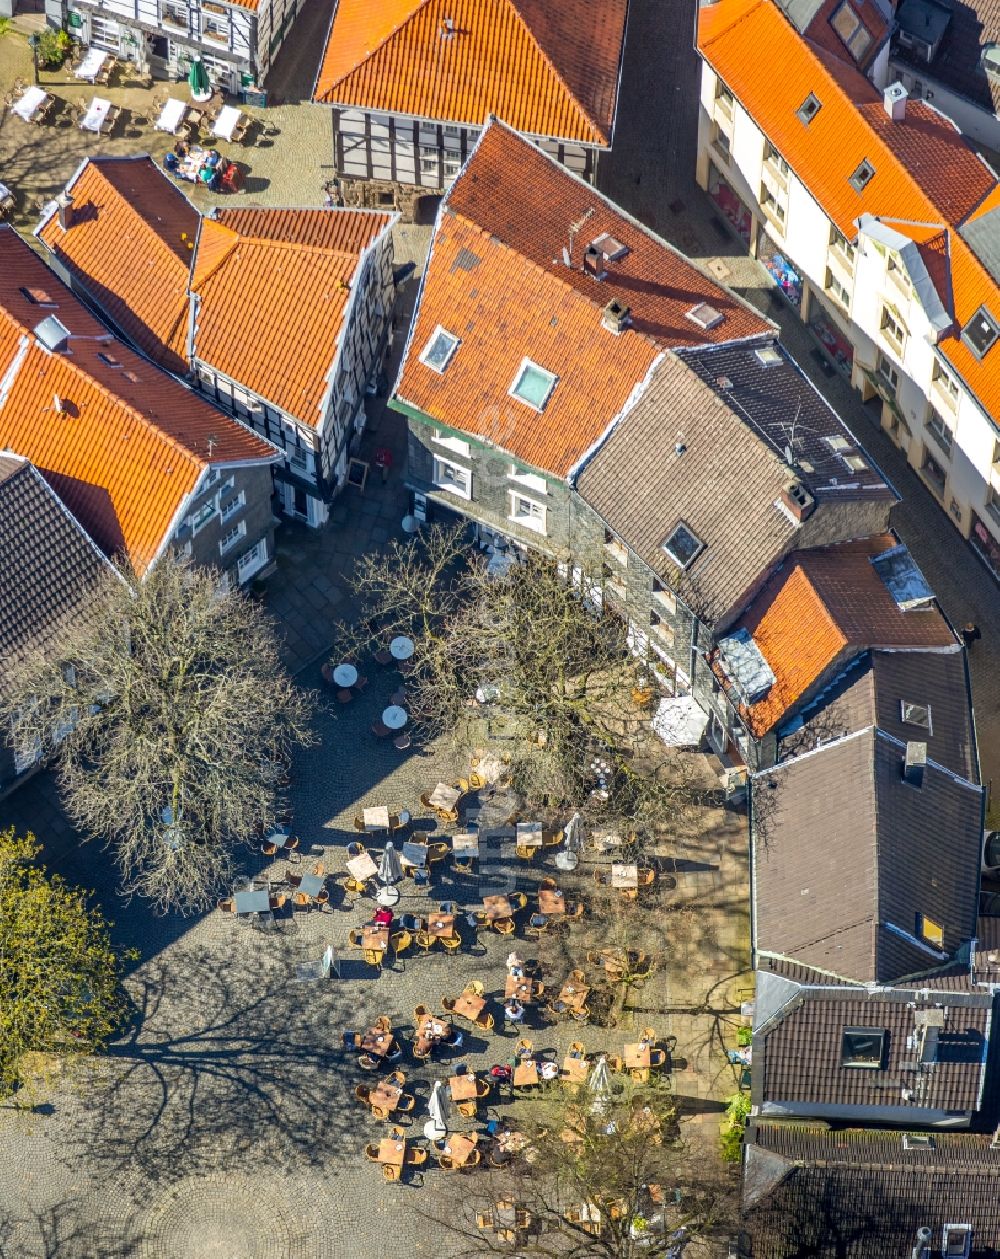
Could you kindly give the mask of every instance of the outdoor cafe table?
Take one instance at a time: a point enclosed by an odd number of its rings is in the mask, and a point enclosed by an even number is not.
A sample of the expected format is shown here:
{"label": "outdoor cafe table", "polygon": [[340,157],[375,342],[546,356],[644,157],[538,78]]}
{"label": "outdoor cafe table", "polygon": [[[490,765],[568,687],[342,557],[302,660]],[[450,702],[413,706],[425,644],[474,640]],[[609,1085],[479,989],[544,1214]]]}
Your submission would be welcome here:
{"label": "outdoor cafe table", "polygon": [[305,894],[311,899],[315,899],[320,893],[324,886],[325,880],[324,876],[313,873],[309,873],[301,876],[297,890]]}
{"label": "outdoor cafe table", "polygon": [[[213,136],[232,142],[233,134],[240,122],[242,117],[241,111],[235,107],[226,105],[221,108],[212,130]],[[347,683],[348,687],[354,683]]]}
{"label": "outdoor cafe table", "polygon": [[372,1028],[361,1037],[360,1047],[363,1052],[379,1057],[383,1057],[389,1053],[393,1042],[393,1032],[376,1028]]}
{"label": "outdoor cafe table", "polygon": [[568,982],[561,989],[554,1005],[564,1007],[572,1012],[579,1012],[585,1004],[590,991],[589,986]]}
{"label": "outdoor cafe table", "polygon": [[586,1083],[590,1069],[590,1065],[585,1057],[578,1057],[567,1055],[563,1062],[563,1076],[568,1083]]}
{"label": "outdoor cafe table", "polygon": [[428,1041],[435,1042],[449,1035],[451,1031],[450,1023],[433,1014],[427,1014],[422,1017],[415,1033],[416,1037]]}
{"label": "outdoor cafe table", "polygon": [[543,843],[543,828],[541,822],[516,823],[516,844],[521,847],[536,848],[541,847]]}
{"label": "outdoor cafe table", "polygon": [[651,1066],[650,1045],[644,1042],[626,1044],[623,1049],[623,1057],[624,1065],[630,1069],[647,1069]]}
{"label": "outdoor cafe table", "polygon": [[383,710],[382,717],[383,724],[391,730],[401,729],[406,725],[408,718],[406,710],[399,705],[390,705]]}
{"label": "outdoor cafe table", "polygon": [[234,893],[235,911],[238,915],[253,913],[267,913],[270,908],[270,899],[268,890],[249,889]]}
{"label": "outdoor cafe table", "polygon": [[46,92],[40,86],[29,86],[12,107],[14,112],[24,121],[30,122],[46,100]]}
{"label": "outdoor cafe table", "polygon": [[265,837],[264,843],[273,845],[279,850],[285,848],[291,838],[290,833],[284,829],[280,829],[274,831]]}
{"label": "outdoor cafe table", "polygon": [[377,1108],[389,1113],[395,1110],[403,1092],[402,1086],[390,1080],[381,1080],[369,1096],[369,1103],[372,1108]]}
{"label": "outdoor cafe table", "polygon": [[379,806],[363,809],[362,816],[364,825],[367,832],[389,829],[389,810],[387,806]]}
{"label": "outdoor cafe table", "polygon": [[367,851],[347,860],[346,867],[352,878],[361,883],[376,876],[379,869],[371,856]]}
{"label": "outdoor cafe table", "polygon": [[444,812],[451,812],[461,795],[460,790],[445,783],[439,781],[429,798],[431,806]]}
{"label": "outdoor cafe table", "polygon": [[611,887],[622,890],[638,889],[638,868],[637,863],[613,863],[611,869]]}
{"label": "outdoor cafe table", "polygon": [[514,917],[514,910],[506,896],[496,895],[483,897],[483,908],[488,921],[492,922],[498,919]]}
{"label": "outdoor cafe table", "polygon": [[433,938],[452,938],[455,934],[454,922],[455,918],[454,914],[440,914],[429,917],[427,930]]}
{"label": "outdoor cafe table", "polygon": [[427,861],[427,845],[406,840],[403,844],[401,851],[401,859],[403,863],[418,869],[426,868]]}
{"label": "outdoor cafe table", "polygon": [[[333,679],[337,686],[345,689],[353,686],[357,682],[358,674],[355,666],[348,663],[342,663],[335,668],[333,672]],[[224,106],[224,110],[230,108]],[[228,135],[224,138],[229,139]]]}
{"label": "outdoor cafe table", "polygon": [[527,977],[508,974],[505,984],[505,999],[516,998],[523,1003],[529,1004],[534,1001],[536,994],[535,982]]}
{"label": "outdoor cafe table", "polygon": [[521,1060],[514,1069],[513,1078],[513,1086],[518,1087],[526,1087],[535,1085],[539,1083],[538,1067],[535,1059],[527,1058]]}
{"label": "outdoor cafe table", "polygon": [[378,1149],[378,1162],[394,1167],[403,1168],[405,1153],[405,1141],[394,1137],[381,1139]]}
{"label": "outdoor cafe table", "polygon": [[389,944],[389,927],[382,927],[369,924],[362,929],[362,946],[364,950],[370,950],[383,953],[387,951]]}
{"label": "outdoor cafe table", "polygon": [[456,999],[453,1013],[474,1022],[479,1018],[486,1005],[486,999],[471,992],[464,992]]}
{"label": "outdoor cafe table", "polygon": [[538,892],[538,902],[539,912],[548,917],[563,915],[566,911],[565,900],[562,890],[543,888]]}
{"label": "outdoor cafe table", "polygon": [[479,857],[479,837],[478,832],[463,832],[455,834],[452,838],[452,849],[455,854],[467,857]]}
{"label": "outdoor cafe table", "polygon": [[94,82],[101,71],[107,59],[107,53],[100,48],[90,47],[74,71],[74,76],[78,79]]}
{"label": "outdoor cafe table", "polygon": [[389,649],[392,657],[398,661],[403,661],[408,659],[414,654],[414,643],[412,639],[404,635],[399,635],[391,641]]}
{"label": "outdoor cafe table", "polygon": [[155,124],[156,129],[172,134],[177,130],[184,118],[187,108],[186,104],[178,98],[169,98],[165,103]]}
{"label": "outdoor cafe table", "polygon": [[449,1078],[448,1085],[452,1100],[456,1102],[474,1100],[477,1096],[476,1078],[474,1072],[467,1072],[460,1075],[455,1075]]}
{"label": "outdoor cafe table", "polygon": [[442,1152],[451,1158],[455,1166],[460,1167],[465,1165],[476,1148],[478,1137],[476,1133],[468,1134],[453,1133],[448,1136]]}
{"label": "outdoor cafe table", "polygon": [[111,101],[95,96],[90,103],[86,114],[79,124],[81,129],[99,133],[104,125],[111,108]]}

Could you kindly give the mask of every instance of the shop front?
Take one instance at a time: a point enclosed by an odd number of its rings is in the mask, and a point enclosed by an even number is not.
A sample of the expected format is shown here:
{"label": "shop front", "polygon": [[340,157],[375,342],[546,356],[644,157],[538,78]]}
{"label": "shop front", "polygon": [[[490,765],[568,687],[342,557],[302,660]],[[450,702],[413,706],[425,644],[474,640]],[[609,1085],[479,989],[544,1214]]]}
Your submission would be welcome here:
{"label": "shop front", "polygon": [[826,311],[813,292],[810,306],[809,327],[832,363],[850,380],[852,374],[854,355],[854,347],[846,335]]}
{"label": "shop front", "polygon": [[710,162],[708,186],[709,196],[749,251],[752,241],[752,217],[751,212],[714,165]]}
{"label": "shop front", "polygon": [[969,540],[973,548],[990,570],[996,581],[1000,581],[1000,542],[996,539],[976,512],[971,511],[971,526]]}
{"label": "shop front", "polygon": [[775,244],[762,226],[758,232],[758,260],[764,265],[782,294],[797,312],[801,311],[803,296],[803,280],[788,258]]}

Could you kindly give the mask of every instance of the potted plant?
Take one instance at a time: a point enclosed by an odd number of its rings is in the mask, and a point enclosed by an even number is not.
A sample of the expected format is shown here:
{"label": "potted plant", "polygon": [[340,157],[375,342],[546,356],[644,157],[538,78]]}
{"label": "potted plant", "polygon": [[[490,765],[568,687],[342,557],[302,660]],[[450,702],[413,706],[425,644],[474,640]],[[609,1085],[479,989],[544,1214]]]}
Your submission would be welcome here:
{"label": "potted plant", "polygon": [[36,48],[39,65],[44,68],[53,69],[59,68],[63,63],[70,49],[71,41],[69,34],[63,29],[54,29],[46,28],[38,33],[36,39]]}

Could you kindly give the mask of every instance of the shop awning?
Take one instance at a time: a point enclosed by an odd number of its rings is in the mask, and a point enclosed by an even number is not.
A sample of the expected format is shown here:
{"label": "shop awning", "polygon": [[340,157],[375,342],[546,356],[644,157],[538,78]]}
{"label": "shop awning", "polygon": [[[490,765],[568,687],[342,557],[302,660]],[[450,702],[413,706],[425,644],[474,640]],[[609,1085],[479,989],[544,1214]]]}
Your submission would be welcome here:
{"label": "shop awning", "polygon": [[651,723],[653,730],[668,747],[699,748],[708,725],[708,716],[692,696],[683,696],[662,699]]}

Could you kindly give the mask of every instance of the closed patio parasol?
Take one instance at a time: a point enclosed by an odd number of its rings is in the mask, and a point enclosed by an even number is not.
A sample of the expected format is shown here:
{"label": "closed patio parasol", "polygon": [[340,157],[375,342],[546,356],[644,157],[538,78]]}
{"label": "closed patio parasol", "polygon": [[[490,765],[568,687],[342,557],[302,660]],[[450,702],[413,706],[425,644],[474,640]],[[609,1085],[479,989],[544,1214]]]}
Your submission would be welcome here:
{"label": "closed patio parasol", "polygon": [[397,883],[401,881],[403,874],[400,858],[391,840],[386,845],[378,870],[378,878],[380,882],[387,885]]}
{"label": "closed patio parasol", "polygon": [[428,1101],[428,1113],[435,1128],[442,1136],[447,1130],[448,1102],[443,1090],[442,1082],[438,1080],[434,1085]]}
{"label": "closed patio parasol", "polygon": [[192,59],[188,79],[192,96],[195,101],[205,101],[211,96],[211,87],[205,67],[200,56],[196,56]]}

